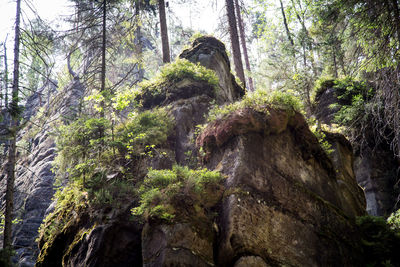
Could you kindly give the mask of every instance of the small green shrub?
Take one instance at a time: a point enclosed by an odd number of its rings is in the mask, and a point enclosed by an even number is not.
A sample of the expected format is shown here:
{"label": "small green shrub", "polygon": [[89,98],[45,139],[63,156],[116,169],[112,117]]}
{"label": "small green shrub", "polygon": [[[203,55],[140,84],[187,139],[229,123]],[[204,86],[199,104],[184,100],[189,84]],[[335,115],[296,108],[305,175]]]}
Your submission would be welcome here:
{"label": "small green shrub", "polygon": [[129,158],[144,155],[151,155],[152,151],[158,146],[165,143],[174,126],[172,118],[170,118],[165,109],[155,109],[151,111],[145,111],[141,113],[132,113],[128,121],[124,124],[119,125],[116,129],[116,134],[115,138],[116,144],[121,153],[126,155]]}
{"label": "small green shrub", "polygon": [[217,106],[210,110],[208,117],[208,122],[214,121],[219,118],[221,118],[237,110],[245,108],[251,108],[257,111],[264,112],[268,112],[268,108],[286,109],[290,113],[294,113],[295,111],[300,112],[302,111],[303,107],[299,99],[292,94],[285,92],[276,91],[270,92],[265,91],[261,90],[258,90],[253,93],[248,94],[240,101],[220,107],[221,106]]}
{"label": "small green shrub", "polygon": [[[162,220],[170,223],[177,215],[182,207],[180,206],[185,206],[185,200],[189,202],[194,206],[199,207],[205,207],[216,204],[214,198],[218,199],[218,194],[209,191],[210,187],[215,189],[223,178],[221,174],[215,171],[210,171],[206,169],[197,170],[193,170],[186,167],[175,165],[172,170],[156,170],[150,169],[139,190],[140,198],[140,206],[136,207],[132,209],[132,214],[136,216],[142,216],[148,220]],[[176,201],[177,197],[181,201]]]}
{"label": "small green shrub", "polygon": [[398,210],[394,212],[388,217],[387,222],[390,226],[391,229],[400,233],[400,209],[398,209]]}
{"label": "small green shrub", "polygon": [[199,63],[195,64],[185,59],[181,59],[177,58],[174,62],[167,64],[163,66],[158,74],[149,81],[144,81],[139,84],[139,87],[141,87],[141,93],[142,97],[151,99],[155,102],[159,102],[163,100],[166,96],[168,88],[171,84],[176,83],[185,79],[190,79],[196,81],[202,81],[207,83],[216,88],[219,82],[217,77],[214,71],[206,68]]}
{"label": "small green shrub", "polygon": [[58,151],[54,164],[54,171],[59,174],[69,173],[72,178],[84,180],[85,175],[93,171],[98,164],[101,153],[106,150],[111,143],[109,134],[110,124],[105,118],[80,118],[68,125],[64,125],[59,128],[59,134],[56,139],[56,143]]}

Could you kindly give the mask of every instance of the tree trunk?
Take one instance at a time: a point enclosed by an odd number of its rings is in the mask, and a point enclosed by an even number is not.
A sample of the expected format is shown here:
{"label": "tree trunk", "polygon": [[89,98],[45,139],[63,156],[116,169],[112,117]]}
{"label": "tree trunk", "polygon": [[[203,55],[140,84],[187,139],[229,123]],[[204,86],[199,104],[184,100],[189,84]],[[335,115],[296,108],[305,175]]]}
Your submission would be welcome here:
{"label": "tree trunk", "polygon": [[162,47],[163,61],[164,63],[168,63],[171,61],[170,57],[170,53],[168,35],[167,25],[166,20],[165,5],[164,0],[158,0],[159,10],[160,27],[161,35]]}
{"label": "tree trunk", "polygon": [[283,17],[283,21],[287,36],[288,39],[290,43],[292,48],[292,52],[295,58],[294,42],[291,35],[290,30],[289,30],[286,16],[284,8],[282,1],[283,0],[280,0],[281,12]]}
{"label": "tree trunk", "polygon": [[141,38],[141,28],[140,23],[141,25],[140,10],[140,1],[138,1],[137,3],[136,1],[135,14],[135,21],[136,25],[135,36],[135,51],[136,57],[138,61],[138,81],[142,81],[144,77],[143,60],[143,46]]}
{"label": "tree trunk", "polygon": [[[106,3],[107,5],[107,0],[103,0],[103,7],[102,30],[102,53],[101,74],[101,87],[100,91],[103,96],[104,96],[105,90],[105,85],[106,65],[106,16],[107,8]],[[105,109],[105,102],[106,101],[102,100],[101,105],[102,111],[101,109],[100,117],[104,119]]]}
{"label": "tree trunk", "polygon": [[4,74],[4,81],[5,93],[4,97],[5,101],[5,106],[7,110],[8,106],[8,70],[7,55],[7,51],[6,46],[8,34],[7,36],[4,43],[4,63],[5,67]]}
{"label": "tree trunk", "polygon": [[243,85],[244,87],[245,85],[245,81],[242,61],[241,58],[241,54],[239,41],[237,28],[235,12],[234,7],[233,0],[226,0],[227,15],[228,19],[229,26],[229,30],[231,41],[231,43],[235,68],[236,73]]}
{"label": "tree trunk", "polygon": [[[248,56],[248,52],[246,42],[244,27],[244,24],[241,15],[240,8],[238,0],[235,0],[235,6],[239,29],[241,42],[243,51],[244,58],[246,66],[246,68],[249,74],[251,73],[251,69]],[[251,77],[249,75],[248,79],[248,83],[250,91],[254,91],[253,81]]]}
{"label": "tree trunk", "polygon": [[[10,130],[12,134],[12,139],[10,143],[8,151],[7,176],[6,197],[5,195],[6,203],[5,216],[3,248],[7,250],[8,252],[12,250],[12,226],[13,212],[14,204],[13,206],[15,174],[16,156],[16,137],[19,120],[19,107],[18,109],[19,101],[18,97],[19,83],[19,57],[20,35],[20,26],[21,0],[17,0],[15,30],[14,55],[13,87],[12,90],[12,100],[10,110],[12,116],[10,124]],[[7,253],[7,261],[10,262],[10,254]]]}
{"label": "tree trunk", "polygon": [[335,78],[338,78],[338,73],[337,62],[336,55],[336,51],[335,51],[331,54],[333,54],[333,58],[334,72]]}

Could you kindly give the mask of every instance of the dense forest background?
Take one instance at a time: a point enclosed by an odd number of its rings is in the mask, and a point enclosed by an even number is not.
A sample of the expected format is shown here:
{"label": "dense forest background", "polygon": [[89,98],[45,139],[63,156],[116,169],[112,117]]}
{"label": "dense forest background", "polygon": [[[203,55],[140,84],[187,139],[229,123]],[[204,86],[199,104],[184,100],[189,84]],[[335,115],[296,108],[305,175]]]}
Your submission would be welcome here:
{"label": "dense forest background", "polygon": [[[322,146],[329,153],[330,148],[325,139],[325,131],[342,133],[350,140],[355,154],[372,153],[377,149],[388,151],[397,163],[400,156],[400,10],[398,0],[216,0],[204,1],[182,0],[177,1],[151,0],[70,0],[68,12],[56,23],[43,20],[35,8],[35,1],[16,0],[15,5],[14,33],[0,41],[0,116],[5,128],[0,130],[0,161],[7,180],[6,203],[4,210],[4,248],[11,249],[13,217],[13,190],[18,157],[29,154],[32,146],[31,137],[42,131],[45,124],[51,123],[52,133],[57,140],[58,154],[55,163],[57,186],[66,185],[67,181],[88,189],[90,197],[100,202],[109,197],[107,192],[97,190],[95,183],[101,183],[90,176],[101,161],[106,166],[115,155],[115,151],[124,146],[127,160],[157,153],[157,146],[166,140],[166,129],[171,127],[163,112],[138,115],[144,104],[140,100],[144,88],[152,88],[180,75],[194,75],[200,79],[215,83],[213,74],[177,58],[183,49],[188,48],[195,39],[203,35],[211,35],[225,42],[237,82],[245,89],[247,96],[257,95],[281,94],[282,101],[296,101],[296,108],[302,111]],[[72,83],[84,88],[78,104],[58,118],[48,115],[54,113],[53,108],[63,101],[61,92],[67,95]],[[335,113],[328,121],[318,115],[317,99],[332,87],[338,92],[335,96],[337,101],[328,107]],[[204,12],[204,3],[215,17],[214,32],[197,31],[193,24],[198,22],[195,18]],[[393,204],[383,216],[392,222],[399,218],[398,170],[393,176]],[[143,116],[154,124],[145,134],[138,129]],[[39,101],[39,109],[31,111],[32,100]],[[155,98],[163,92],[153,92]]]}

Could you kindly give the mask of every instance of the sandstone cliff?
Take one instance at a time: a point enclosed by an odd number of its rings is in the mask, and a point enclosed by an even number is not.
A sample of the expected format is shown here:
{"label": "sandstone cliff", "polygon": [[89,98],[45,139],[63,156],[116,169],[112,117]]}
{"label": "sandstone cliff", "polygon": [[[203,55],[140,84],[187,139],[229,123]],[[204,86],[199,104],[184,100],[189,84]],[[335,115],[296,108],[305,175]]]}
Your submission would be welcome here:
{"label": "sandstone cliff", "polygon": [[[331,137],[336,146],[334,162],[327,156],[310,130],[303,116],[291,107],[273,103],[242,105],[208,123],[199,136],[196,125],[207,123],[206,117],[214,102],[221,104],[239,100],[243,93],[231,74],[228,60],[223,44],[213,38],[204,37],[194,42],[192,49],[183,52],[181,56],[215,70],[219,80],[218,86],[213,89],[209,84],[188,79],[184,79],[168,85],[162,93],[157,95],[144,93],[140,96],[144,109],[150,110],[156,107],[165,106],[175,125],[166,142],[160,147],[164,155],[141,160],[135,170],[136,177],[142,177],[138,183],[146,183],[147,167],[164,172],[173,168],[177,171],[196,175],[195,171],[172,166],[176,164],[189,166],[193,168],[205,167],[219,172],[224,178],[217,183],[203,183],[201,191],[191,191],[195,186],[177,187],[166,208],[174,214],[149,215],[143,220],[132,216],[131,209],[139,206],[140,200],[133,194],[125,196],[118,205],[88,206],[85,201],[87,194],[80,195],[80,202],[66,204],[68,209],[56,211],[43,227],[60,227],[51,238],[40,237],[40,255],[36,266],[258,266],[352,266],[364,264],[360,243],[360,234],[355,223],[355,216],[365,215],[365,203],[363,193],[356,183],[352,167],[351,151],[346,142],[335,136]],[[124,174],[112,174],[109,179],[120,176]],[[171,187],[161,191],[167,194]]]}
{"label": "sandstone cliff", "polygon": [[[363,140],[356,140],[355,142],[363,141],[363,148],[356,144],[352,144],[356,147],[354,163],[354,170],[358,184],[362,187],[365,193],[368,214],[375,216],[387,216],[396,209],[397,194],[395,185],[397,181],[398,173],[398,162],[387,140],[376,141],[376,139],[373,135],[374,131],[367,122],[363,130]],[[347,97],[351,99],[352,95],[343,98],[345,89],[335,85],[335,80],[327,80],[322,86],[320,91],[317,95],[316,100],[315,115],[318,120],[328,125],[335,123],[335,115],[343,105],[349,105]],[[333,103],[337,105],[332,107]],[[361,129],[356,130],[361,132]]]}

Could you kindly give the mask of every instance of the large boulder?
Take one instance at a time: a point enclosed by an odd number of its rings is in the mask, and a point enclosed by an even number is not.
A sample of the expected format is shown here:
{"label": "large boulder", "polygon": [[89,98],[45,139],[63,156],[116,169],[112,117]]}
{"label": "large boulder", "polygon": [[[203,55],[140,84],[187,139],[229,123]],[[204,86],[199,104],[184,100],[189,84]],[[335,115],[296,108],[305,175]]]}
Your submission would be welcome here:
{"label": "large boulder", "polygon": [[[338,174],[344,170],[336,169],[319,145],[317,139],[308,129],[306,122],[300,114],[290,115],[287,111],[271,109],[265,114],[249,109],[243,109],[230,114],[227,118],[216,121],[207,127],[198,140],[198,144],[206,148],[206,161],[209,168],[219,170],[228,177],[224,187],[226,191],[218,219],[220,232],[216,257],[219,266],[231,266],[243,255],[256,257],[259,266],[268,265],[309,266],[349,266],[359,264],[362,252],[357,243],[357,234],[354,217],[365,214],[363,202],[354,200],[362,199],[362,192],[357,188],[351,188],[347,191],[343,191],[340,185],[341,179]],[[350,194],[353,201],[346,201],[345,194]],[[354,175],[346,178],[355,180]],[[342,175],[351,176],[351,172]]]}

